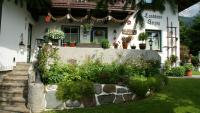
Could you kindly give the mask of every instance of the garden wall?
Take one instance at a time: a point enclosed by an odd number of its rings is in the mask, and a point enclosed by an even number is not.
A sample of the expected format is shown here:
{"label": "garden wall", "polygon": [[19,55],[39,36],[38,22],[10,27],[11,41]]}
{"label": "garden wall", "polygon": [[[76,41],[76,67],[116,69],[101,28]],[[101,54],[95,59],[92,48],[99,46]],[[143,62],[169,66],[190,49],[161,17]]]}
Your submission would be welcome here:
{"label": "garden wall", "polygon": [[73,101],[69,100],[65,102],[59,101],[57,100],[55,95],[57,87],[57,85],[50,85],[46,86],[45,91],[46,89],[45,93],[46,109],[66,109],[79,108],[95,106],[104,104],[113,103],[120,103],[135,100],[133,99],[137,96],[134,93],[130,92],[128,88],[123,86],[116,85],[110,84],[95,84],[94,87],[95,93],[94,97],[89,98],[85,98],[80,101]]}
{"label": "garden wall", "polygon": [[[64,63],[83,63],[85,59],[89,57],[93,59],[100,58],[101,58],[104,63],[110,63],[113,61],[117,60],[122,62],[127,59],[137,60],[140,58],[142,58],[146,60],[156,60],[161,61],[161,57],[159,55],[156,51],[145,50],[141,50],[123,49],[111,49],[93,48],[81,48],[63,47],[59,47],[59,55],[61,59]],[[119,59],[120,57],[120,60]]]}

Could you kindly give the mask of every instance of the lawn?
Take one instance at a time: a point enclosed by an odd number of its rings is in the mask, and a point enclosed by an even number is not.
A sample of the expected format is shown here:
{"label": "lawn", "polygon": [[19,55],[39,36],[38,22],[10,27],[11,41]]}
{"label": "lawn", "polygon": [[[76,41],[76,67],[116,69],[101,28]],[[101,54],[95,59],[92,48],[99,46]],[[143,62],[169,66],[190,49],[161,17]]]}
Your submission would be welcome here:
{"label": "lawn", "polygon": [[200,75],[200,72],[198,71],[192,71],[192,74],[195,75]]}
{"label": "lawn", "polygon": [[154,95],[148,98],[138,101],[122,104],[113,104],[96,107],[92,108],[80,109],[75,109],[73,110],[44,112],[45,113],[200,113],[200,79],[185,79],[171,78],[169,81],[169,85],[163,90],[161,92]]}

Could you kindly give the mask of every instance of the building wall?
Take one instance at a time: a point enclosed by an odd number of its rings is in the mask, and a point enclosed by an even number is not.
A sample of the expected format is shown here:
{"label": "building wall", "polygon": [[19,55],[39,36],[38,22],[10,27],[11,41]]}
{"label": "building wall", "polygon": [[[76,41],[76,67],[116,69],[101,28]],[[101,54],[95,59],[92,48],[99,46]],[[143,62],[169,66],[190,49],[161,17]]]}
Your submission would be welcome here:
{"label": "building wall", "polygon": [[23,40],[24,44],[27,45],[28,39],[28,27],[29,23],[32,23],[33,25],[33,19],[32,21],[31,16],[29,13],[26,9],[25,4],[22,8],[19,4],[17,5],[12,1],[10,1],[4,0],[3,4],[2,13],[1,29],[0,36],[0,53],[2,58],[0,58],[0,63],[3,62],[7,62],[7,64],[11,64],[13,63],[13,59],[15,59],[16,62],[26,62],[27,60],[27,49],[25,45],[25,48],[23,51],[20,51],[19,47],[19,43],[21,40],[21,35],[23,35]]}
{"label": "building wall", "polygon": [[[173,27],[177,27],[177,48],[176,53],[177,51],[177,55],[179,58],[179,50],[180,46],[179,41],[180,43],[179,36],[179,28],[178,13],[174,13],[170,10],[168,5],[166,3],[167,8],[166,9],[162,14],[158,12],[148,11],[143,12],[143,16],[145,21],[145,26],[141,30],[139,26],[136,27],[137,33],[137,34],[132,36],[134,37],[132,40],[129,44],[128,49],[130,49],[130,45],[135,45],[138,47],[135,49],[139,49],[139,42],[137,36],[138,38],[139,33],[143,32],[148,29],[153,30],[160,30],[161,32],[161,51],[158,52],[160,55],[162,59],[162,64],[167,58],[167,47],[166,49],[167,43],[167,17],[171,26],[171,24],[172,22],[173,26]],[[121,42],[122,42],[121,38],[124,36],[129,36],[122,33],[122,29],[134,29],[135,22],[134,13],[129,19],[129,22],[130,20],[131,24],[126,23],[122,25],[120,24],[110,24],[112,23],[106,24],[94,24],[95,27],[107,27],[108,31],[108,40],[110,41],[111,47],[111,48],[115,48],[111,45],[114,41],[114,36],[113,31],[115,30],[117,31],[116,35],[117,39],[117,43],[119,41],[120,43],[119,48],[122,48]],[[62,26],[60,25],[79,26],[84,23],[70,23],[66,21],[60,22],[55,22],[45,23],[44,21],[44,17],[41,17],[39,22],[37,24],[34,29],[33,37],[36,38],[41,38],[43,37],[45,33],[45,29],[50,28],[58,28]],[[80,29],[80,43],[90,43],[90,33],[86,36],[83,35],[82,29]],[[150,15],[154,15],[162,17],[160,18],[156,18],[152,17],[150,18],[148,17]],[[148,23],[149,19],[154,22],[160,24],[150,24]],[[169,56],[171,55],[170,48],[169,50]],[[148,13],[148,14],[147,18],[146,15],[145,17],[146,13]],[[172,53],[175,54],[175,53],[176,52]]]}

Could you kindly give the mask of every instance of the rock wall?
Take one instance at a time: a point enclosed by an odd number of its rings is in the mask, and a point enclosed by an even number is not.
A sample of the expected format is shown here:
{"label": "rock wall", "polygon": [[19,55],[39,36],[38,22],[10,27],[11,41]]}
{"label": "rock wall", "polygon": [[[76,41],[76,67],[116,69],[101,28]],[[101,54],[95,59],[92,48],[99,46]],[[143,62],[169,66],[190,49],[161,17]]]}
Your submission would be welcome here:
{"label": "rock wall", "polygon": [[84,62],[88,57],[94,59],[100,58],[104,63],[110,63],[114,61],[122,62],[127,60],[125,59],[137,60],[143,58],[141,59],[148,60],[156,60],[161,61],[161,58],[157,51],[143,50],[123,49],[111,49],[93,48],[81,48],[63,47],[59,47],[59,54],[60,58],[63,63],[76,63],[80,64]]}
{"label": "rock wall", "polygon": [[45,91],[46,89],[45,93],[46,109],[66,109],[79,108],[95,106],[112,103],[121,103],[134,100],[136,96],[134,93],[130,92],[128,88],[127,87],[111,84],[94,84],[95,95],[93,97],[87,98],[82,99],[81,102],[76,100],[75,101],[69,100],[68,100],[65,102],[60,101],[56,99],[55,92],[56,94],[57,85],[50,85],[46,86]]}

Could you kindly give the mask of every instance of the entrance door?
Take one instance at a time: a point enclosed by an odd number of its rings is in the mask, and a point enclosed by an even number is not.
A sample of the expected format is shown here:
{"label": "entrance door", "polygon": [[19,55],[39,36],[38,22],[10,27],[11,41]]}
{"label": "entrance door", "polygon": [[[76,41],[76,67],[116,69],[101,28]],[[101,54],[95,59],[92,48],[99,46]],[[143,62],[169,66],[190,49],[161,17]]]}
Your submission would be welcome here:
{"label": "entrance door", "polygon": [[32,35],[32,26],[33,25],[29,24],[28,31],[28,39],[27,52],[27,62],[30,63],[31,55],[31,49]]}
{"label": "entrance door", "polygon": [[102,38],[103,39],[107,39],[108,38],[107,35],[107,28],[103,27],[95,27],[92,29],[91,36],[91,42],[97,43],[101,43]]}

